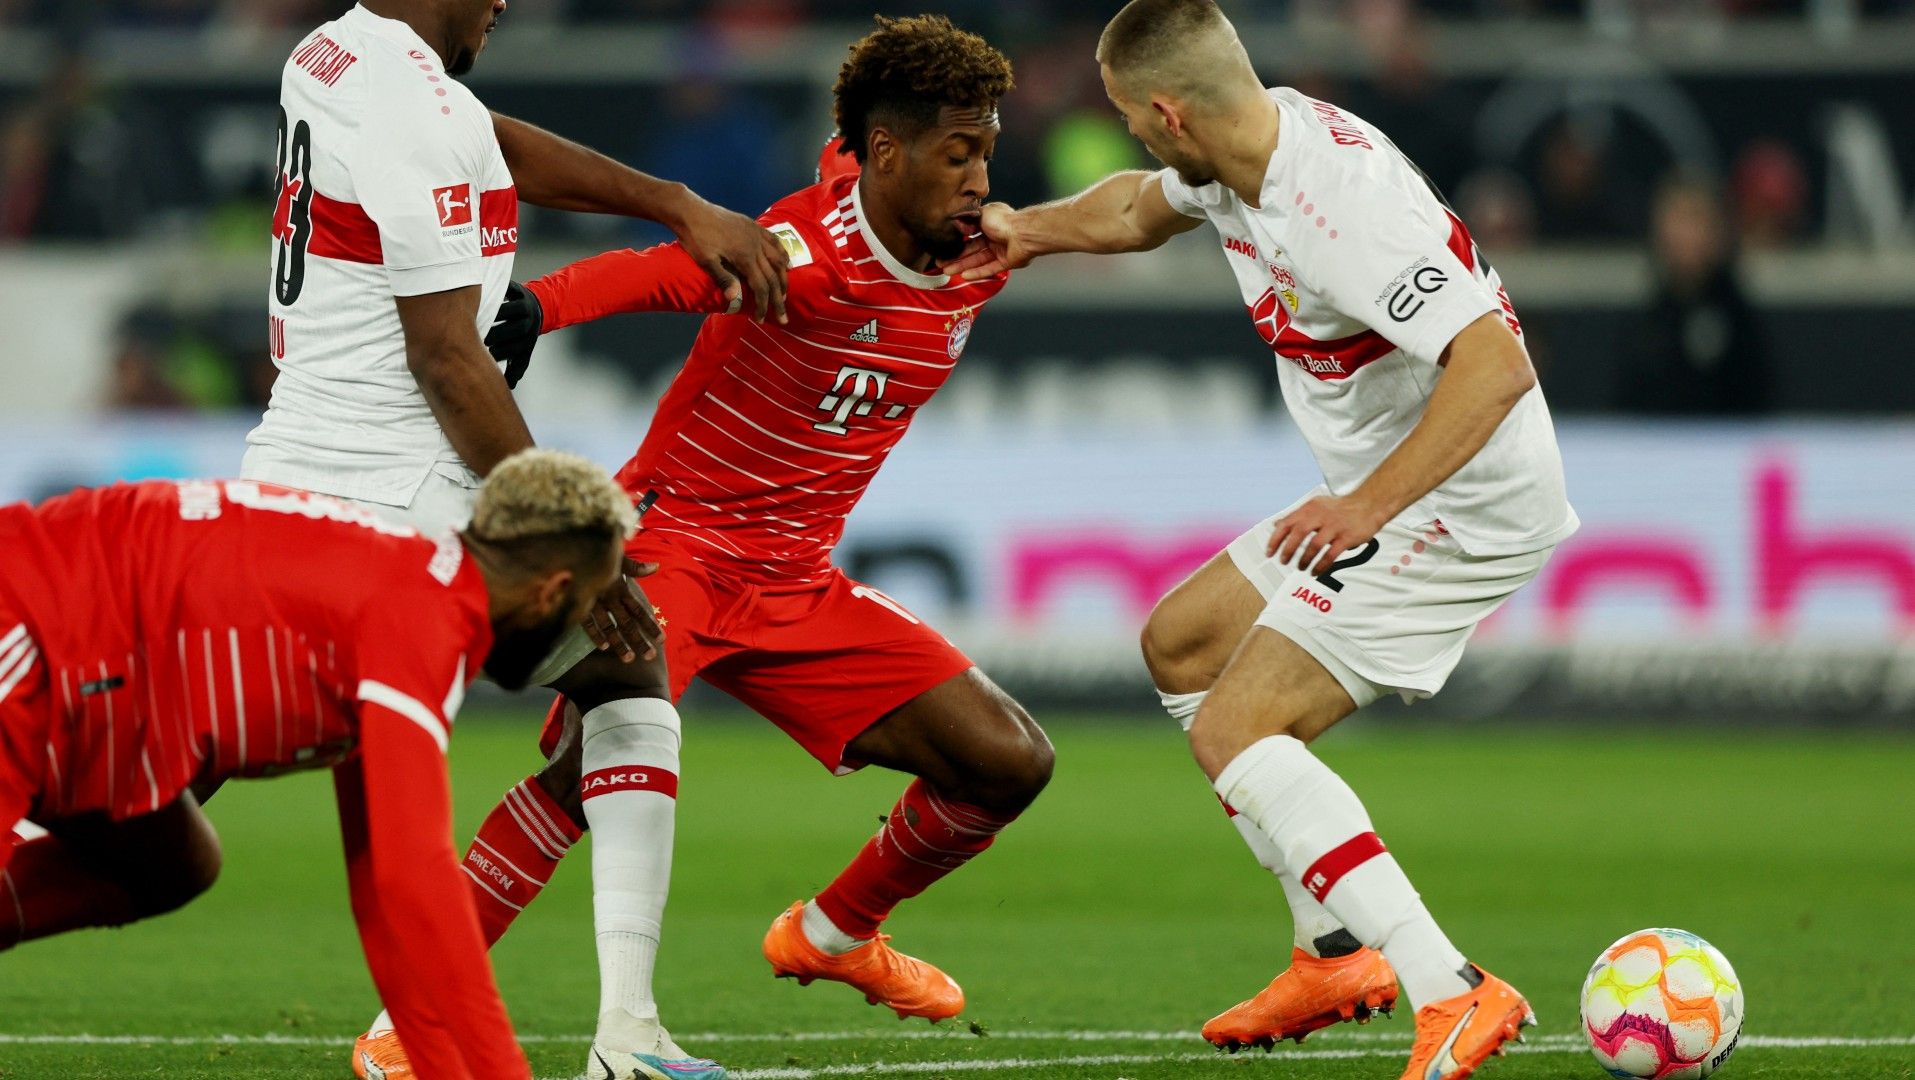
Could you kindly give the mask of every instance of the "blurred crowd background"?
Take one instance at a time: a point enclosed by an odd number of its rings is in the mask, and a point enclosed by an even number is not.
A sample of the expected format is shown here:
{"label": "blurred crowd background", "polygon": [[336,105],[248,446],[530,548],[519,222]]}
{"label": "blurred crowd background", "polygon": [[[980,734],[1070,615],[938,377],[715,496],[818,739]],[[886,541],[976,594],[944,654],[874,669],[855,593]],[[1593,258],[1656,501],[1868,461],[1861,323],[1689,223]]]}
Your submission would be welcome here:
{"label": "blurred crowd background", "polygon": [[[1264,78],[1334,102],[1380,126],[1446,191],[1507,283],[1555,415],[1582,530],[1490,624],[1430,714],[1866,721],[1915,717],[1915,505],[1897,497],[1915,463],[1915,0],[1224,0]],[[1237,533],[1317,482],[1317,469],[1281,410],[1273,359],[1245,317],[1213,230],[1201,229],[1146,255],[1039,262],[990,303],[959,366],[853,517],[839,561],[948,632],[998,678],[1032,699],[1150,705],[1134,636],[1153,600]],[[346,0],[0,0],[0,501],[131,476],[230,475],[275,378],[265,314],[279,72],[294,44]],[[515,0],[468,82],[490,107],[544,125],[749,214],[811,182],[839,63],[874,15],[943,11],[1008,52],[1018,73],[991,173],[995,197],[1020,205],[1073,192],[1113,170],[1149,165],[1101,94],[1092,47],[1119,0]],[[609,318],[546,338],[517,393],[538,438],[618,465],[637,443],[698,325],[684,316]],[[526,210],[520,234],[519,276],[666,234],[643,222]]]}
{"label": "blurred crowd background", "polygon": [[[1915,67],[1915,0],[1357,0],[1224,0],[1266,76],[1350,108],[1383,128],[1448,194],[1509,282],[1560,410],[1719,415],[1900,410],[1915,402],[1915,379],[1898,359],[1863,355],[1915,333],[1909,193],[1915,186],[1915,116],[1906,96]],[[340,0],[0,0],[0,247],[131,244],[202,253],[207,267],[264,253],[271,187],[272,113],[280,62],[298,35],[346,7]],[[749,213],[810,181],[817,146],[830,131],[828,88],[843,50],[875,13],[912,14],[926,5],[888,0],[515,0],[471,82],[491,107],[537,121]],[[1102,96],[1091,53],[1109,4],[1077,0],[944,0],[935,6],[1011,53],[1019,75],[991,176],[998,196],[1019,204],[1069,193],[1112,170],[1148,164]],[[92,403],[120,409],[258,408],[272,384],[254,285],[236,274],[230,291],[157,283],[128,297]],[[981,352],[1015,361],[1085,340],[1070,323],[1092,310],[1110,343],[1138,341],[1129,325],[1159,291],[1147,271],[1124,270],[1091,295],[1036,289],[1035,305],[1067,316],[979,336]],[[644,224],[532,213],[523,234],[529,269],[606,246],[652,242],[665,234]],[[1250,389],[1269,410],[1271,380],[1245,368],[1247,332],[1207,321],[1160,358],[1181,368],[1234,365],[1221,393]],[[675,357],[613,330],[585,350],[618,379],[654,383]],[[1158,277],[1185,281],[1203,254],[1164,255]],[[1082,347],[1072,366],[1100,371],[1111,358]]]}

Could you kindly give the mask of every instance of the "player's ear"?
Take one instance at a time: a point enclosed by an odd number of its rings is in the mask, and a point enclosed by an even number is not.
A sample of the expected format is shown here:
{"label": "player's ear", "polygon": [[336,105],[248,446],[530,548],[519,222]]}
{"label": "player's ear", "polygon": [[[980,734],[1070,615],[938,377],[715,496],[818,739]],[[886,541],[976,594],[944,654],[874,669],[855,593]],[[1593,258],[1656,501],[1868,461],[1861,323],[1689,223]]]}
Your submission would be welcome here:
{"label": "player's ear", "polygon": [[1169,133],[1173,136],[1181,136],[1183,129],[1183,120],[1179,105],[1160,96],[1153,95],[1151,102],[1152,107],[1162,118]]}
{"label": "player's ear", "polygon": [[566,605],[569,601],[570,587],[576,575],[570,568],[551,571],[537,582],[534,598],[536,612],[540,618],[548,617]]}
{"label": "player's ear", "polygon": [[887,171],[894,166],[906,148],[884,127],[874,127],[869,134],[867,144],[867,155],[866,168],[875,168],[879,172]]}

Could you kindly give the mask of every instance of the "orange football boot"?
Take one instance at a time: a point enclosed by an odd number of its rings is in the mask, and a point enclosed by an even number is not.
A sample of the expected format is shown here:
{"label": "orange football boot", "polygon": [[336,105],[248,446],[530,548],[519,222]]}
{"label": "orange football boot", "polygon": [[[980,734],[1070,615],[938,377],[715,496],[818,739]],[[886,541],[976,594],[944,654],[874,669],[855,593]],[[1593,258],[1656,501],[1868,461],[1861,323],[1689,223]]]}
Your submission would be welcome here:
{"label": "orange football boot", "polygon": [[862,992],[868,1003],[893,1009],[901,1019],[918,1016],[935,1022],[957,1016],[964,1007],[964,994],[956,982],[934,966],[892,949],[885,933],[845,954],[833,955],[816,948],[804,934],[801,917],[805,904],[800,900],[774,920],[764,940],[763,951],[778,978],[795,977],[804,986],[817,979],[842,982]]}
{"label": "orange football boot", "polygon": [[1410,1060],[1401,1080],[1464,1080],[1490,1057],[1504,1055],[1508,1042],[1521,1040],[1521,1029],[1537,1023],[1528,1002],[1509,984],[1472,964],[1471,968],[1483,979],[1478,986],[1460,995],[1423,1006],[1415,1013],[1416,1033]]}
{"label": "orange football boot", "polygon": [[389,1029],[376,1034],[369,1032],[361,1035],[356,1039],[352,1056],[353,1072],[361,1080],[413,1080],[415,1075],[408,1057],[395,1030]]}
{"label": "orange football boot", "polygon": [[1326,959],[1315,957],[1300,949],[1293,949],[1291,965],[1258,994],[1210,1020],[1203,1028],[1202,1037],[1220,1048],[1232,1051],[1254,1046],[1268,1050],[1284,1038],[1301,1042],[1311,1032],[1345,1021],[1367,1022],[1377,1014],[1390,1015],[1398,995],[1396,974],[1379,951],[1365,947],[1344,956]]}

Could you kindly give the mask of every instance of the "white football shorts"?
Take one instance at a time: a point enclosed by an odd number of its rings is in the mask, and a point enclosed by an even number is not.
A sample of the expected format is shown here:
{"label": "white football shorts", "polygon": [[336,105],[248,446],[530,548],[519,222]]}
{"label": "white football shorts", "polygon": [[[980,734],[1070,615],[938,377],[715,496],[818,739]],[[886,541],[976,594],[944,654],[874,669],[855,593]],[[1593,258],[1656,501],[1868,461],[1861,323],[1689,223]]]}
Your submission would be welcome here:
{"label": "white football shorts", "polygon": [[1225,549],[1237,568],[1260,592],[1267,604],[1256,623],[1290,638],[1324,665],[1361,708],[1393,691],[1407,702],[1435,695],[1454,670],[1474,629],[1541,570],[1554,548],[1512,555],[1471,556],[1435,521],[1416,521],[1412,512],[1389,522],[1373,541],[1345,553],[1327,573],[1315,577],[1264,555],[1277,520],[1329,489],[1320,487],[1243,534]]}
{"label": "white football shorts", "polygon": [[437,467],[427,476],[408,505],[402,507],[380,502],[341,497],[342,501],[371,509],[390,521],[410,526],[427,536],[433,536],[464,527],[470,522],[477,496],[476,478],[454,466],[446,466],[442,469]]}

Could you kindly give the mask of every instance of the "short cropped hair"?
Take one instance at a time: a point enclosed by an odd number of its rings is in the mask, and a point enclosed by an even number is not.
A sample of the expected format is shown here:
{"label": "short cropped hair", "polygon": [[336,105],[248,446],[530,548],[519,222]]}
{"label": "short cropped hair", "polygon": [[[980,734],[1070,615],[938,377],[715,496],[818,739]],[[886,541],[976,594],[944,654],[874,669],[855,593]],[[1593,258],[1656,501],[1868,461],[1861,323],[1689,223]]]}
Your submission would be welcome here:
{"label": "short cropped hair", "polygon": [[[1219,75],[1231,70],[1217,48],[1204,51],[1206,42],[1221,47],[1227,41],[1234,42],[1234,31],[1215,0],[1131,0],[1107,25],[1097,45],[1096,58],[1121,81],[1137,87],[1140,78],[1149,89],[1174,91],[1183,94],[1213,96]],[[1240,54],[1240,47],[1229,50]]]}
{"label": "short cropped hair", "polygon": [[526,569],[547,570],[559,562],[574,565],[632,537],[637,528],[637,513],[631,498],[601,467],[576,455],[545,449],[529,449],[510,456],[494,468],[480,489],[466,534],[503,552]]}
{"label": "short cropped hair", "polygon": [[923,15],[904,18],[876,17],[877,28],[852,45],[834,87],[835,118],[843,140],[843,149],[864,163],[870,130],[881,125],[903,138],[912,138],[935,125],[941,107],[986,108],[1000,100],[1013,87],[1012,65],[1006,56],[975,34],[959,29],[943,15]]}

